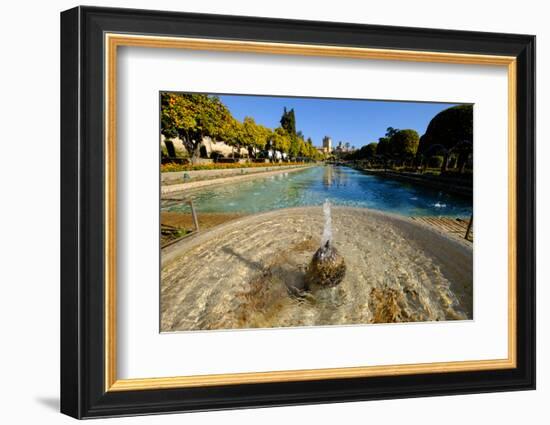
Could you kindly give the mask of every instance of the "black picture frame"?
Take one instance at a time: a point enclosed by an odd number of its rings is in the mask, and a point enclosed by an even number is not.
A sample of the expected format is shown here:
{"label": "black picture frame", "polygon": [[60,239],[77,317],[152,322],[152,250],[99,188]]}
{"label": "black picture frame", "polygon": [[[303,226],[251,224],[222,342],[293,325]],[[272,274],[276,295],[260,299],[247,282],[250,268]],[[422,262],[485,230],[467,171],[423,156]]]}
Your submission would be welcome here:
{"label": "black picture frame", "polygon": [[[321,403],[535,389],[535,36],[524,35],[443,30],[230,16],[89,7],[77,7],[61,13],[61,348],[61,412],[76,418],[81,418]],[[107,32],[305,44],[513,56],[517,59],[517,368],[511,369],[287,382],[131,391],[105,392],[104,296],[105,244],[104,193],[105,159],[104,144],[104,36]]]}

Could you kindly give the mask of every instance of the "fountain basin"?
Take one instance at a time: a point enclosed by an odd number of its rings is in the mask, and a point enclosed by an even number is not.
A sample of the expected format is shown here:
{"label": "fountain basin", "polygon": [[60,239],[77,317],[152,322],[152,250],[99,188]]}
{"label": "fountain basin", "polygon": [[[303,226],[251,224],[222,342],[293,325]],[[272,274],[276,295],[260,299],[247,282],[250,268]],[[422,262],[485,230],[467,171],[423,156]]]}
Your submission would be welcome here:
{"label": "fountain basin", "polygon": [[304,290],[307,267],[321,242],[319,231],[323,226],[324,219],[321,207],[304,207],[278,210],[249,216],[227,223],[171,246],[162,253],[161,278],[161,328],[163,332],[197,330],[300,326],[314,326],[472,319],[473,292],[472,287],[472,247],[430,228],[403,217],[362,208],[332,207],[332,224],[334,231],[334,243],[345,258],[347,270],[343,281],[336,287],[304,296],[295,296]]}

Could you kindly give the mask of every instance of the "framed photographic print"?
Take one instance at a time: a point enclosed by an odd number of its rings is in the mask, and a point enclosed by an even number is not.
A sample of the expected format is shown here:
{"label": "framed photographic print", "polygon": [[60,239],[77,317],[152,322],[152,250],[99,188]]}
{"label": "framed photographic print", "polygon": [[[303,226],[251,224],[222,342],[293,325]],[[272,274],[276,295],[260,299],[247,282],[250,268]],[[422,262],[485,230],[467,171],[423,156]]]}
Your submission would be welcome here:
{"label": "framed photographic print", "polygon": [[62,195],[61,368],[61,412],[80,418],[533,389],[535,385],[535,237],[534,128],[535,36],[119,9],[79,7],[61,13],[61,191]]}

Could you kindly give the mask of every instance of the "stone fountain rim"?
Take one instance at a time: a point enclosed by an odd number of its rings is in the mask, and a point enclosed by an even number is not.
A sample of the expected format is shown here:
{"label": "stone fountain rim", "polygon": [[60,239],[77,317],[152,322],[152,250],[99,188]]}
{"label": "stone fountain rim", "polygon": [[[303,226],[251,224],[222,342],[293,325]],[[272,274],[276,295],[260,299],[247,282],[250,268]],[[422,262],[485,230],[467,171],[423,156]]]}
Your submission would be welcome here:
{"label": "stone fountain rim", "polygon": [[[233,220],[184,239],[164,249],[161,255],[161,268],[175,260],[188,251],[216,236],[252,221],[256,221],[259,219],[269,219],[280,215],[298,213],[304,213],[309,211],[322,213],[322,205],[317,206],[309,206],[285,208],[253,214]],[[473,251],[472,244],[446,234],[428,225],[412,220],[410,217],[368,208],[358,207],[339,206],[331,205],[331,209],[334,211],[344,210],[350,212],[356,212],[366,215],[374,216],[380,219],[391,220],[392,224],[404,231],[403,226],[409,226],[413,228],[429,234],[434,237],[452,245],[456,248],[465,251],[471,255]]]}

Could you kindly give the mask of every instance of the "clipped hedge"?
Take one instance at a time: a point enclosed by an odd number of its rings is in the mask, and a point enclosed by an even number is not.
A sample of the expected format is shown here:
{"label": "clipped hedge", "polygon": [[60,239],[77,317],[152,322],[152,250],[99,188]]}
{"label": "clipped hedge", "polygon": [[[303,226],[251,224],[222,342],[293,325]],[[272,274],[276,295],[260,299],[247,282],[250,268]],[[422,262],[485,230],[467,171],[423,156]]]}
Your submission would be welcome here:
{"label": "clipped hedge", "polygon": [[443,164],[444,158],[443,156],[437,155],[435,156],[431,156],[428,160],[428,167],[431,168],[441,168]]}
{"label": "clipped hedge", "polygon": [[242,163],[222,163],[200,164],[177,164],[173,163],[161,164],[161,173],[170,172],[192,171],[205,170],[229,169],[250,168],[267,167],[271,168],[279,166],[293,166],[304,165],[304,162],[293,162],[271,163],[256,163],[252,162]]}

